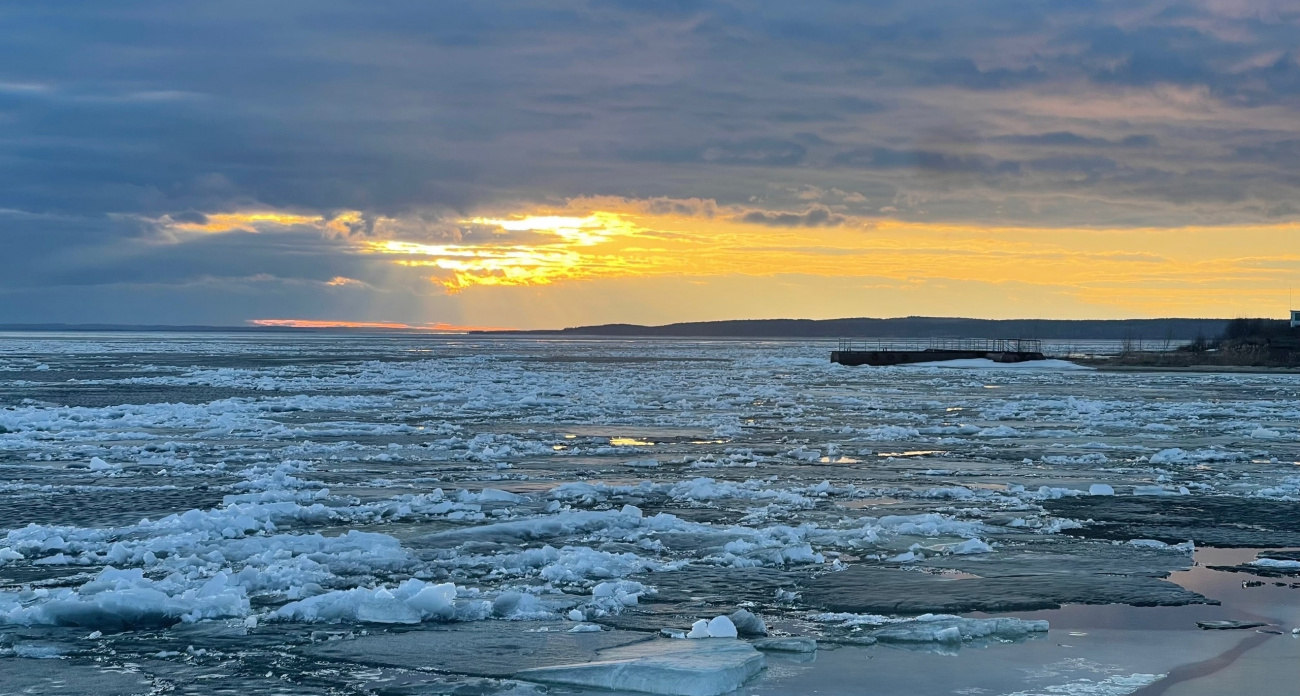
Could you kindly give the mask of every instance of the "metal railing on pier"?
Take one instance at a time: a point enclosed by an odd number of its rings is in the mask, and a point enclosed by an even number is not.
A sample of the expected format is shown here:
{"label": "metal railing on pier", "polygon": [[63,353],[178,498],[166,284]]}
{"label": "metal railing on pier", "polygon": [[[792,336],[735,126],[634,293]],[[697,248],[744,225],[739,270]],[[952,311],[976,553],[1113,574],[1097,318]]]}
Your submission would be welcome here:
{"label": "metal railing on pier", "polygon": [[1042,353],[1042,341],[1038,339],[1019,339],[928,338],[924,339],[840,339],[838,343],[838,351],[845,352],[863,351],[868,352],[890,351],[894,352],[913,351],[941,351],[1031,353]]}

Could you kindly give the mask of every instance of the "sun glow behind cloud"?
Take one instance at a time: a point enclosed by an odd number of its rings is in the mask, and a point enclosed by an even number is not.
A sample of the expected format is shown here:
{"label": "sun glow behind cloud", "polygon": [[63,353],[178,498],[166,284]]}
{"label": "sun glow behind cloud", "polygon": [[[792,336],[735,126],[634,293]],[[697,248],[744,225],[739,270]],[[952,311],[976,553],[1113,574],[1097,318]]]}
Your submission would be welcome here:
{"label": "sun glow behind cloud", "polygon": [[363,242],[359,249],[364,252],[394,256],[394,264],[417,268],[425,267],[442,271],[430,278],[452,292],[477,285],[545,285],[559,280],[591,277],[593,264],[591,258],[571,250],[521,246],[487,246],[435,245],[389,240]]}
{"label": "sun glow behind cloud", "polygon": [[550,215],[530,216],[514,219],[473,218],[467,222],[496,227],[506,231],[534,231],[552,234],[568,243],[584,246],[590,246],[608,241],[614,237],[630,235],[637,233],[637,228],[618,214],[609,212],[595,212],[583,217],[577,217]]}
{"label": "sun glow behind cloud", "polygon": [[[410,270],[452,294],[477,288],[553,286],[557,284],[616,279],[679,278],[689,282],[722,277],[772,278],[797,276],[854,279],[902,287],[938,282],[1034,287],[1104,309],[1105,314],[1205,314],[1228,293],[1241,303],[1269,296],[1300,272],[1300,254],[1286,252],[1300,244],[1300,225],[1115,229],[999,227],[986,225],[869,220],[837,214],[777,213],[708,202],[593,198],[574,199],[559,207],[537,207],[526,213],[444,220],[437,234],[401,218],[377,218],[359,234],[360,212],[324,217],[257,211],[206,216],[206,222],[175,223],[176,229],[210,234],[237,230],[314,229],[337,240],[354,254],[382,259],[395,271]],[[333,287],[369,289],[378,281],[339,276],[328,282]],[[934,308],[935,313],[980,314],[956,296],[950,308]]]}
{"label": "sun glow behind cloud", "polygon": [[[494,230],[496,238],[472,244],[432,244],[394,239],[361,240],[357,249],[361,252],[391,256],[395,264],[408,267],[438,269],[431,279],[453,293],[474,286],[548,285],[560,281],[602,277],[635,275],[646,272],[649,264],[638,262],[625,242],[649,232],[618,213],[597,211],[584,216],[530,215],[511,218],[473,218],[457,222],[464,225]],[[511,233],[530,233],[528,243],[517,242]]]}

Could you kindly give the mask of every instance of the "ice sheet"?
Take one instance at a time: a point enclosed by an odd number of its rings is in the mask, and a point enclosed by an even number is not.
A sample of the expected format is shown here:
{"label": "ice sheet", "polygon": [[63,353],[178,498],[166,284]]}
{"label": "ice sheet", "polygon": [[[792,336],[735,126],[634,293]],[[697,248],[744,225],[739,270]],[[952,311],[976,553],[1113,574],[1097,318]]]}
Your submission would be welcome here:
{"label": "ice sheet", "polygon": [[[13,337],[0,347],[0,631],[27,631],[22,642],[67,651],[98,629],[121,660],[202,661],[187,648],[236,662],[245,644],[274,653],[296,645],[359,640],[362,631],[471,631],[473,626],[555,621],[564,635],[599,637],[588,626],[687,631],[695,621],[728,615],[742,637],[751,632],[736,610],[763,616],[880,612],[895,623],[921,612],[1098,601],[1176,604],[1200,600],[1161,578],[1187,563],[1193,546],[1300,545],[1300,526],[1287,511],[1300,497],[1300,379],[1293,375],[1098,373],[1053,363],[852,369],[828,363],[828,345],[774,342],[606,341],[582,342],[417,337],[87,336],[63,338]],[[854,579],[882,578],[866,593]]]}
{"label": "ice sheet", "polygon": [[747,643],[729,638],[709,638],[700,640],[658,640],[602,651],[598,660],[586,663],[529,669],[515,674],[519,678],[551,684],[588,687],[617,691],[626,690],[670,696],[715,696],[733,691],[764,669],[765,661],[762,654]]}

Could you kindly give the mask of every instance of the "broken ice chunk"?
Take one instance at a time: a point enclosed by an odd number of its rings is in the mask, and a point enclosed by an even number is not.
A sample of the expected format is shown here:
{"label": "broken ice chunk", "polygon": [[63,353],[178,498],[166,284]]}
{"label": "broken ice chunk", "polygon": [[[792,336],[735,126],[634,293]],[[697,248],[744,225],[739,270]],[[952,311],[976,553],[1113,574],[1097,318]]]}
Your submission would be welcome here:
{"label": "broken ice chunk", "polygon": [[767,627],[760,617],[744,609],[740,609],[729,616],[739,635],[744,636],[767,636]]}
{"label": "broken ice chunk", "polygon": [[386,590],[380,589],[375,595],[362,600],[356,608],[355,617],[359,621],[375,623],[410,624],[420,623],[423,617],[419,611],[396,600],[394,596]]}
{"label": "broken ice chunk", "polygon": [[386,588],[338,590],[290,603],[269,614],[267,618],[311,622],[330,622],[354,620],[384,623],[418,623],[425,620],[451,620],[457,616],[455,603],[456,587],[451,583],[432,585],[416,579],[410,579],[390,591]]}
{"label": "broken ice chunk", "polygon": [[951,553],[959,555],[968,555],[992,552],[992,547],[986,542],[977,538],[972,538],[951,547]]}
{"label": "broken ice chunk", "polygon": [[719,638],[736,638],[738,634],[737,628],[728,616],[718,616],[708,622],[707,628],[710,637]]}
{"label": "broken ice chunk", "polygon": [[1133,495],[1138,496],[1164,496],[1187,495],[1191,492],[1184,486],[1180,486],[1175,490],[1171,490],[1159,485],[1139,485],[1134,487]]}
{"label": "broken ice chunk", "polygon": [[533,594],[510,591],[501,593],[493,602],[493,614],[498,617],[514,620],[534,620],[554,618],[554,614]]}

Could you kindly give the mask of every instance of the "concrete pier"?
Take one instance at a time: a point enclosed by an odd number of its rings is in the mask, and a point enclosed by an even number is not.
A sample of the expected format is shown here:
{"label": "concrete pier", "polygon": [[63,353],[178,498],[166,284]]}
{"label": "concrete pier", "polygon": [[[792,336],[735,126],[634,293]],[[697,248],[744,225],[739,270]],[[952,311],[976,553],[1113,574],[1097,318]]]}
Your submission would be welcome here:
{"label": "concrete pier", "polygon": [[965,359],[987,359],[1002,363],[1012,363],[1046,359],[1041,350],[1041,341],[1033,339],[956,339],[942,338],[908,342],[892,341],[864,342],[842,340],[837,350],[831,353],[831,362],[849,366],[867,365],[881,366]]}

